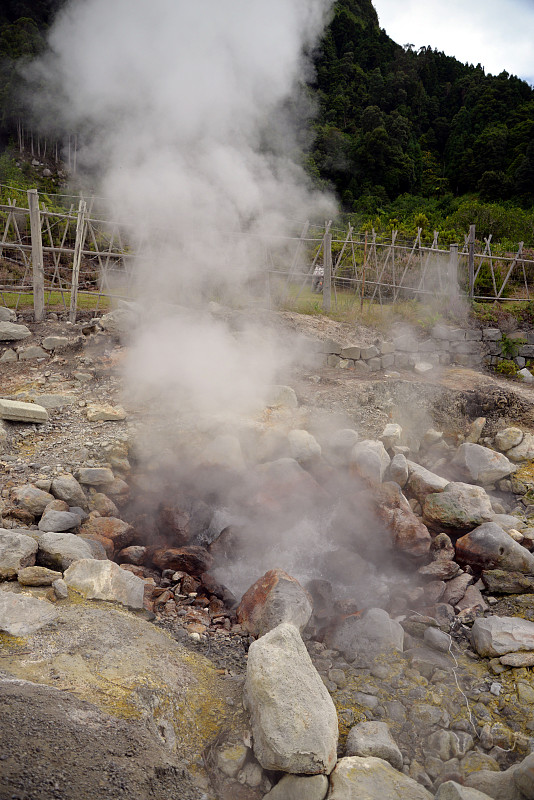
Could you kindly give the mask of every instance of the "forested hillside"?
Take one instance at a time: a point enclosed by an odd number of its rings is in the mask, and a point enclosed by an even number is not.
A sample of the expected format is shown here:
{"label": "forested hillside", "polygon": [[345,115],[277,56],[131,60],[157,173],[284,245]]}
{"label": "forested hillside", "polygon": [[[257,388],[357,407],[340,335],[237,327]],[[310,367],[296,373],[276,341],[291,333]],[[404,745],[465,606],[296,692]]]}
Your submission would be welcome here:
{"label": "forested hillside", "polygon": [[[315,52],[316,78],[307,89],[317,101],[318,115],[313,124],[315,138],[310,152],[305,155],[307,169],[318,183],[335,187],[344,210],[374,220],[377,225],[419,218],[420,227],[459,228],[485,215],[493,219],[486,232],[534,241],[534,88],[505,72],[497,76],[486,75],[481,66],[466,65],[441,52],[426,47],[416,52],[410,44],[396,44],[381,27],[371,0],[337,0],[330,25]],[[22,80],[17,65],[42,51],[53,16],[66,0],[2,0],[0,7],[0,152],[17,141],[18,125],[32,126],[20,92]]]}
{"label": "forested hillside", "polygon": [[482,200],[504,200],[512,198],[526,205],[534,202],[534,88],[505,72],[497,76],[486,75],[481,66],[467,66],[441,52],[425,47],[415,53],[412,46],[395,44],[382,29],[370,0],[338,0],[333,18],[316,58],[317,74],[316,91],[319,99],[320,109],[315,148],[310,158],[310,169],[335,185],[346,209],[350,210],[360,197],[375,197],[380,203],[404,193],[416,193],[427,197],[477,192]]}

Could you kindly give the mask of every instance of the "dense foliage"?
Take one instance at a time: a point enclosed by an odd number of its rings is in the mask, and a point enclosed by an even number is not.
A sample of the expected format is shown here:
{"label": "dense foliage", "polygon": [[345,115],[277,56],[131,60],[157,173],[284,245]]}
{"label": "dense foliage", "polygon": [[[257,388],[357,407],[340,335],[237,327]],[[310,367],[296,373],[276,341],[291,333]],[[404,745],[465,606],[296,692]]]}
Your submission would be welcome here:
{"label": "dense foliage", "polygon": [[534,202],[534,89],[525,82],[504,72],[497,76],[486,75],[482,67],[465,65],[454,58],[427,47],[415,52],[412,45],[401,46],[393,42],[382,29],[370,0],[337,0],[333,17],[316,58],[317,78],[313,89],[318,97],[320,110],[315,147],[309,161],[312,172],[335,186],[347,211],[367,205],[370,212],[405,193],[421,195],[428,198],[476,192],[482,201],[513,200],[527,207]]}
{"label": "dense foliage", "polygon": [[[334,186],[345,211],[351,213],[356,224],[373,224],[377,229],[398,228],[407,235],[420,227],[431,236],[433,229],[441,230],[443,240],[455,238],[473,222],[483,236],[534,243],[534,87],[504,72],[497,76],[486,75],[482,66],[466,65],[438,50],[396,44],[381,28],[371,0],[337,0],[329,26],[315,54],[316,78],[307,90],[317,100],[318,116],[314,123],[314,142],[306,157],[306,168],[319,184]],[[29,125],[20,89],[23,81],[20,65],[44,49],[47,29],[65,0],[2,0],[0,7],[0,150],[17,138],[17,124]],[[12,161],[0,163],[0,179],[15,168]]]}

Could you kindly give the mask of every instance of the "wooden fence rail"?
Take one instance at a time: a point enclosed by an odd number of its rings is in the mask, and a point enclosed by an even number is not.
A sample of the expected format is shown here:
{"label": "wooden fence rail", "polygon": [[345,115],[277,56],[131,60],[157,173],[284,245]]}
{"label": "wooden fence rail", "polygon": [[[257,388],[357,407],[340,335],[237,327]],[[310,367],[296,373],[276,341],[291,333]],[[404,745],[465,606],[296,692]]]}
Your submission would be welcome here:
{"label": "wooden fence rail", "polygon": [[[356,232],[350,224],[346,230],[336,229],[331,220],[320,226],[306,221],[292,236],[282,234],[263,238],[235,231],[220,234],[228,248],[250,245],[250,252],[264,261],[256,267],[265,275],[270,304],[275,301],[293,302],[320,281],[322,285],[322,300],[325,311],[337,305],[339,293],[360,302],[392,303],[415,298],[464,296],[469,300],[530,300],[534,273],[534,260],[528,257],[521,242],[516,253],[505,256],[495,254],[491,235],[484,239],[484,248],[476,240],[475,226],[471,226],[461,248],[455,243],[446,249],[439,247],[439,235],[435,230],[431,244],[423,244],[423,230],[419,228],[413,241],[401,242],[395,229],[388,238],[381,238],[375,230]],[[134,240],[133,226],[116,221],[106,221],[93,214],[93,201],[80,198],[77,210],[72,204],[66,212],[51,211],[42,203],[36,190],[29,190],[27,208],[12,200],[0,207],[0,269],[0,300],[7,305],[16,296],[17,309],[23,294],[32,294],[35,321],[43,320],[46,307],[57,304],[58,296],[71,322],[76,320],[79,296],[89,293],[96,297],[96,311],[105,296],[132,296],[135,259],[141,256],[130,243]],[[164,241],[165,231],[153,235]]]}

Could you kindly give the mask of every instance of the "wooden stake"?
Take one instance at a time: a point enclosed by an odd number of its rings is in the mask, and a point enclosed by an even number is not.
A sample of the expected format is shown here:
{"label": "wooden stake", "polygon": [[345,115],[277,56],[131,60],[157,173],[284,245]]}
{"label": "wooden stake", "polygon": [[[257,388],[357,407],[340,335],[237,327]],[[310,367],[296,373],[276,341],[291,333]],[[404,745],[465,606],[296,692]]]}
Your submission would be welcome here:
{"label": "wooden stake", "polygon": [[71,289],[71,298],[69,315],[69,319],[72,323],[76,322],[78,286],[79,276],[83,247],[86,233],[85,227],[86,202],[80,199],[77,219],[75,245],[73,263],[73,267]]}
{"label": "wooden stake", "polygon": [[30,217],[32,252],[33,285],[34,307],[34,316],[35,322],[42,322],[44,319],[44,270],[43,253],[42,236],[38,194],[36,189],[27,190]]}
{"label": "wooden stake", "polygon": [[329,230],[325,233],[324,242],[324,255],[323,298],[323,309],[328,312],[331,310],[331,292],[332,270],[332,235]]}

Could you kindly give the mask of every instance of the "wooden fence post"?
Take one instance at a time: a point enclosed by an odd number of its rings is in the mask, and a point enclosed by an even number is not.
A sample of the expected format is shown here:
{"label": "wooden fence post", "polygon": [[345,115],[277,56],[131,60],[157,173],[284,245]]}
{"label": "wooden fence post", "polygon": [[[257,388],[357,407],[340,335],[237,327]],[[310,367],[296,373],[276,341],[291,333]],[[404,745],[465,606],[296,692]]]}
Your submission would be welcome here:
{"label": "wooden fence post", "polygon": [[332,268],[332,235],[328,229],[324,237],[324,265],[323,288],[323,309],[328,313],[331,309],[331,290]]}
{"label": "wooden fence post", "polygon": [[458,291],[458,244],[450,244],[450,251],[448,269],[448,281],[449,285],[447,288],[448,293],[452,295],[456,295]]}
{"label": "wooden fence post", "polygon": [[31,189],[27,191],[30,218],[32,255],[33,287],[34,309],[34,318],[35,322],[42,322],[44,319],[44,270],[42,237],[39,204],[39,197],[36,189]]}
{"label": "wooden fence post", "polygon": [[475,233],[475,225],[470,225],[469,231],[468,248],[468,265],[469,287],[469,299],[472,300],[474,296],[474,282],[475,278],[474,261]]}
{"label": "wooden fence post", "polygon": [[84,200],[80,200],[77,218],[75,245],[74,251],[70,303],[69,319],[72,323],[76,322],[79,273],[80,269],[82,253],[86,234],[85,218],[86,210],[86,204]]}

